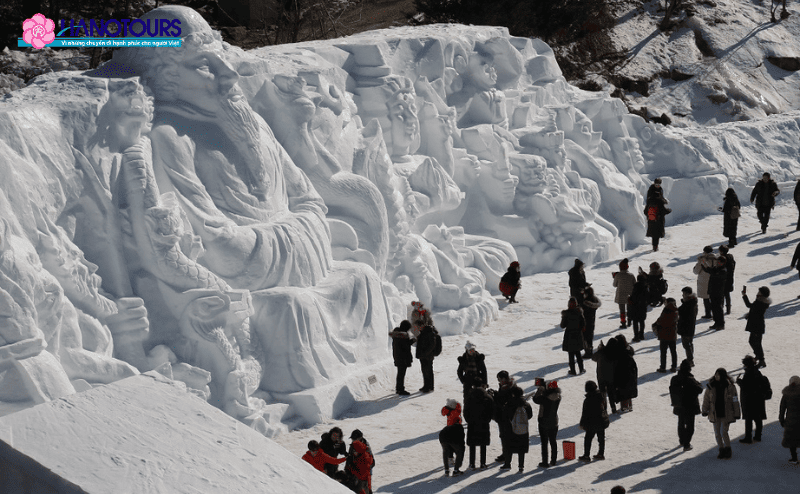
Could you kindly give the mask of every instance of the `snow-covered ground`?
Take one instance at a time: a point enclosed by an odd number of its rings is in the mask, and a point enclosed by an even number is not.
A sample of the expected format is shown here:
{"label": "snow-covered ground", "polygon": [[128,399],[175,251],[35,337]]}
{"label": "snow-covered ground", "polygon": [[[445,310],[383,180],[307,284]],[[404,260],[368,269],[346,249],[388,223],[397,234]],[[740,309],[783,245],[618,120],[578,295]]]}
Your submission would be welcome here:
{"label": "snow-covered ground", "polygon": [[[698,380],[707,381],[718,367],[725,367],[734,378],[741,373],[741,358],[750,351],[744,326],[746,309],[740,297],[741,285],[746,285],[752,301],[758,286],[770,286],[773,302],[767,313],[767,330],[763,341],[768,367],[761,371],[770,378],[775,395],[768,402],[762,443],[739,444],[745,427],[741,420],[731,425],[733,459],[719,461],[711,423],[698,415],[692,451],[684,452],[677,439],[677,418],[672,414],[667,390],[672,373],[658,374],[659,347],[650,328],[661,308],[648,312],[646,341],[634,345],[639,369],[639,397],[634,400],[632,413],[611,416],[611,424],[606,433],[606,460],[589,464],[563,460],[562,440],[576,441],[578,454],[582,454],[583,434],[578,425],[586,380],[596,380],[594,362],[587,361],[585,376],[568,376],[567,353],[560,351],[563,331],[558,325],[561,310],[566,308],[568,293],[566,273],[540,274],[524,278],[518,304],[508,305],[501,299],[501,318],[477,334],[444,337],[444,352],[435,360],[436,390],[426,395],[415,390],[422,385],[418,361],[409,370],[405,383],[412,396],[394,396],[393,385],[386,385],[384,394],[355,404],[345,418],[277,437],[277,442],[298,456],[305,452],[307,442],[338,424],[347,436],[356,428],[362,431],[376,454],[373,487],[376,493],[608,493],[611,487],[619,483],[632,493],[796,493],[800,484],[800,469],[787,463],[789,452],[780,446],[782,430],[777,421],[780,392],[792,375],[799,374],[796,320],[800,305],[800,282],[789,264],[800,235],[796,230],[797,212],[788,190],[783,191],[766,235],[761,234],[753,206],[745,207],[739,227],[739,244],[730,252],[737,260],[732,314],[726,317],[726,330],[709,331],[710,320],[698,319],[694,373]],[[545,470],[536,467],[541,457],[537,432],[532,430],[525,474],[516,473],[516,457],[511,471],[500,471],[498,462],[483,471],[470,471],[458,478],[444,477],[438,435],[445,422],[439,411],[448,397],[462,401],[462,390],[456,376],[457,359],[469,339],[485,355],[490,381],[499,370],[507,369],[526,392],[532,391],[535,376],[558,381],[564,395],[559,413],[559,465]],[[673,226],[668,219],[667,236],[654,254],[648,244],[627,252],[632,271],[656,261],[664,267],[670,290],[667,295],[679,299],[682,286],[697,287],[692,268],[704,245],[718,246],[728,241],[721,236],[722,220],[721,214]],[[587,267],[586,274],[603,303],[598,311],[595,344],[621,332],[630,340],[633,330],[620,330],[611,272],[617,270],[617,260]],[[492,440],[487,456],[491,460],[501,452],[496,425],[492,424]],[[685,357],[678,341],[679,361]]]}

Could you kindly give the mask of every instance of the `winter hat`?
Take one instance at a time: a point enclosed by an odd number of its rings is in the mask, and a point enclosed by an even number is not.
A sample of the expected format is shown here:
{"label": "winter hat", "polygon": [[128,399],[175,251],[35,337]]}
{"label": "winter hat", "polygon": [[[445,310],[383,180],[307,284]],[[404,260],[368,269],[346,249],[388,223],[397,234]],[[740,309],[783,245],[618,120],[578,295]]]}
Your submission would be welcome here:
{"label": "winter hat", "polygon": [[703,252],[706,253],[713,253],[713,248],[710,246],[706,246],[703,248]]}
{"label": "winter hat", "polygon": [[627,270],[629,267],[629,260],[626,258],[619,263],[619,266],[620,270]]}
{"label": "winter hat", "polygon": [[770,296],[770,291],[768,287],[764,286],[758,289],[759,292],[761,293],[762,297],[766,298]]}
{"label": "winter hat", "polygon": [[515,267],[520,267],[520,265],[518,261],[514,261],[508,266],[512,268]]}
{"label": "winter hat", "polygon": [[575,261],[575,266],[578,267],[584,265],[584,262],[579,259],[576,258]]}
{"label": "winter hat", "polygon": [[789,384],[792,385],[800,385],[800,377],[799,377],[795,375],[790,378]]}
{"label": "winter hat", "polygon": [[363,437],[363,433],[359,430],[357,429],[351,432],[350,438],[351,440],[356,439],[358,439]]}
{"label": "winter hat", "polygon": [[477,347],[474,344],[469,341],[467,341],[465,345],[466,352],[474,349]]}
{"label": "winter hat", "polygon": [[660,178],[655,178],[653,182],[655,183],[653,184],[660,185],[662,183],[662,179]]}
{"label": "winter hat", "polygon": [[597,385],[594,381],[590,380],[585,383],[585,390],[587,393],[596,391],[598,387]]}
{"label": "winter hat", "polygon": [[555,380],[553,380],[547,383],[547,388],[550,389],[557,389],[558,387],[557,381]]}
{"label": "winter hat", "polygon": [[356,453],[364,454],[367,450],[366,444],[360,441],[355,441],[353,444],[353,448]]}
{"label": "winter hat", "polygon": [[742,359],[742,363],[744,367],[749,368],[755,367],[756,363],[755,358],[751,355],[747,355]]}
{"label": "winter hat", "polygon": [[449,400],[448,398],[445,406],[450,409],[453,410],[457,408],[458,402],[454,399],[450,398]]}

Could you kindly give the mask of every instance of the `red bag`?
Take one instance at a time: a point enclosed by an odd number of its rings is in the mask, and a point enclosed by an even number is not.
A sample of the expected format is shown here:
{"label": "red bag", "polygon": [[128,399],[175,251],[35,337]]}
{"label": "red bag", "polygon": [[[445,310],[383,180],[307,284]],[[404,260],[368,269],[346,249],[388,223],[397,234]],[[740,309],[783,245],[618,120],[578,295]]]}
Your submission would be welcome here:
{"label": "red bag", "polygon": [[511,284],[504,282],[500,282],[499,285],[499,289],[501,292],[503,296],[508,296],[512,294],[514,290],[514,288]]}
{"label": "red bag", "polygon": [[653,206],[652,206],[648,208],[648,220],[650,221],[654,221],[657,219],[658,209],[657,207]]}

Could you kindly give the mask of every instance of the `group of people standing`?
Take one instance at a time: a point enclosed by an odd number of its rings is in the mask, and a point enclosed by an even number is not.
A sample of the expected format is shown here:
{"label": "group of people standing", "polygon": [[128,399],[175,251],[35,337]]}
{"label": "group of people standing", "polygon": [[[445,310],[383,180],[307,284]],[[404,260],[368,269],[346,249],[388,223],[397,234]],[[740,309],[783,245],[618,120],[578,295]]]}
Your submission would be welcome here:
{"label": "group of people standing", "polygon": [[[356,429],[350,435],[351,443],[348,451],[344,442],[342,429],[334,426],[329,432],[322,434],[320,441],[312,440],[308,442],[308,450],[302,458],[316,469],[320,471],[354,491],[361,494],[372,493],[371,476],[375,463],[372,449],[360,430]],[[339,471],[339,465],[346,462],[344,471]],[[341,459],[337,457],[343,455]]]}

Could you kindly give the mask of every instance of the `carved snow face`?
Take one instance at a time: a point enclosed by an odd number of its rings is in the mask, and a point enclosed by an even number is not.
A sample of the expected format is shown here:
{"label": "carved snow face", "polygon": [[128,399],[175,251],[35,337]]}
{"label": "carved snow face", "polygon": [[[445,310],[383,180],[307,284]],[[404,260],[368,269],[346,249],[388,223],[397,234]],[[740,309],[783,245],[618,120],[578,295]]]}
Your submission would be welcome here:
{"label": "carved snow face", "polygon": [[467,70],[467,75],[472,81],[477,88],[484,90],[488,90],[494,87],[497,82],[497,74],[493,64],[492,56],[475,52],[470,55]]}
{"label": "carved snow face", "polygon": [[279,98],[286,103],[288,103],[291,111],[300,123],[306,123],[312,119],[316,110],[316,106],[305,90],[306,84],[306,80],[299,76],[292,77],[283,75],[277,75],[272,79],[277,89],[276,93]]}
{"label": "carved snow face", "polygon": [[[133,80],[109,85],[110,94],[109,99],[101,113],[103,119],[107,120],[110,134],[109,143],[114,145],[120,151],[137,143],[142,133],[148,132],[150,128],[150,122],[152,118],[152,105],[145,93],[143,87]],[[98,118],[99,123],[102,118]]]}
{"label": "carved snow face", "polygon": [[206,112],[215,113],[219,110],[221,100],[226,98],[235,101],[242,99],[242,94],[236,85],[239,75],[222,57],[222,48],[220,42],[212,42],[196,45],[187,45],[175,69],[180,86],[178,98]]}
{"label": "carved snow face", "polygon": [[419,123],[414,96],[412,93],[400,93],[395,95],[388,104],[389,113],[388,113],[392,126],[391,130],[392,144],[391,156],[404,155],[410,153],[410,146],[418,139],[419,129]]}
{"label": "carved snow face", "polygon": [[86,259],[82,251],[66,238],[55,236],[51,233],[47,235],[40,233],[40,241],[39,256],[45,269],[54,275],[63,288],[65,293],[70,297],[80,301],[99,301],[99,291],[102,280],[96,273],[98,267]]}
{"label": "carved snow face", "polygon": [[511,175],[506,157],[494,162],[482,162],[481,171],[478,182],[485,197],[487,205],[492,213],[499,215],[510,213],[519,178]]}
{"label": "carved snow face", "polygon": [[540,193],[546,191],[548,187],[546,171],[546,161],[542,158],[527,158],[525,162],[521,165],[519,170],[520,174],[520,184],[519,189],[527,194]]}

